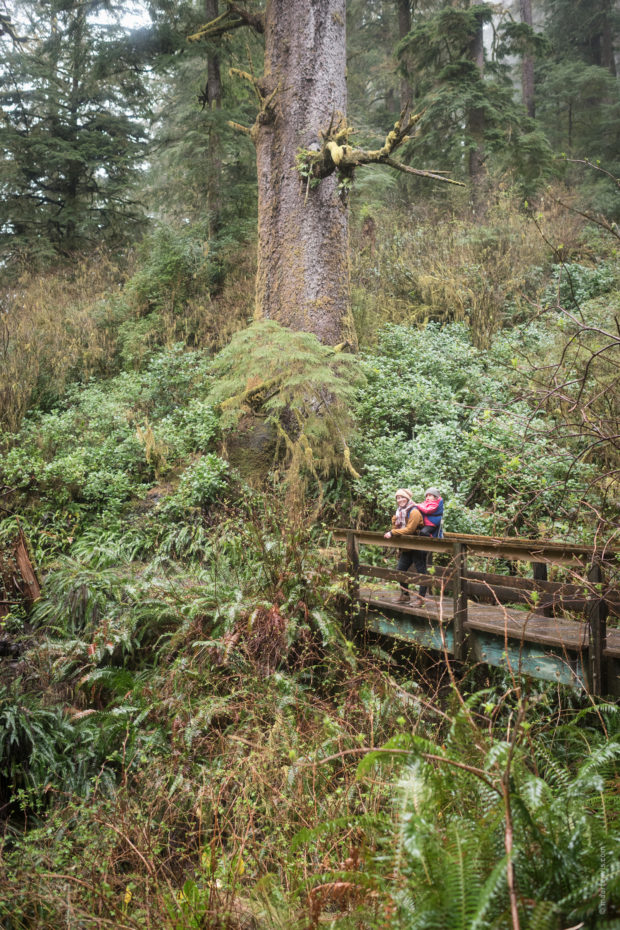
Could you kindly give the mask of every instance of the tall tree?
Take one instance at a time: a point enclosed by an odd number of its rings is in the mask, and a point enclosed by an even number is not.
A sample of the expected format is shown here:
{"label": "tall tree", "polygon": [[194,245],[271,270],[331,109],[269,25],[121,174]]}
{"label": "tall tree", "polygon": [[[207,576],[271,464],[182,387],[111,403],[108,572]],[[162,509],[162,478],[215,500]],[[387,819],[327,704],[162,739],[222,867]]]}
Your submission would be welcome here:
{"label": "tall tree", "polygon": [[[549,52],[537,70],[538,94],[537,117],[544,125],[554,149],[573,157],[599,161],[608,171],[617,176],[620,168],[620,85],[616,76],[613,52],[620,16],[616,3],[613,9],[608,0],[591,0],[587,3],[575,3],[571,0],[547,0],[545,30],[550,46]],[[604,175],[590,175],[598,208],[617,216],[620,209],[617,188]]]}
{"label": "tall tree", "polygon": [[415,120],[406,117],[399,121],[381,149],[370,152],[353,148],[348,142],[352,130],[346,123],[346,85],[345,0],[267,0],[264,16],[229,2],[228,14],[196,33],[192,39],[208,38],[241,25],[250,25],[265,35],[265,64],[263,77],[252,80],[260,100],[260,111],[250,133],[256,148],[259,199],[256,316],[273,319],[293,329],[311,332],[326,344],[356,343],[349,298],[347,191],[355,168],[377,162],[444,181],[442,177],[395,163],[392,154],[413,127]]}
{"label": "tall tree", "polygon": [[[529,117],[534,118],[535,114],[534,81],[534,59],[531,50],[527,49],[523,54],[521,71],[522,79],[522,97],[524,106]],[[519,0],[520,16],[521,23],[532,29],[533,25],[532,8],[531,0]]]}
{"label": "tall tree", "polygon": [[[548,162],[548,145],[544,136],[515,100],[514,87],[504,60],[520,49],[515,40],[523,40],[522,29],[514,29],[515,24],[494,21],[495,9],[488,3],[473,4],[467,0],[443,0],[435,9],[417,11],[410,34],[399,45],[399,55],[408,54],[416,85],[420,93],[418,106],[425,111],[420,134],[411,147],[414,154],[432,153],[461,177],[468,179],[471,189],[471,201],[475,212],[483,211],[485,178],[489,167],[509,168],[516,172],[520,180],[530,187],[543,172]],[[488,50],[485,46],[483,29],[493,21],[497,39]],[[526,27],[527,39],[531,38],[532,30]]]}
{"label": "tall tree", "polygon": [[130,188],[143,154],[146,135],[143,118],[147,112],[148,96],[143,77],[136,65],[133,46],[125,30],[111,21],[104,0],[25,0],[16,11],[16,17],[30,24],[26,42],[4,43],[4,56],[0,66],[0,103],[3,117],[0,129],[0,188],[3,196],[0,211],[0,246],[5,256],[69,254],[107,240],[121,240],[142,217],[142,210]]}
{"label": "tall tree", "polygon": [[346,114],[345,0],[268,0],[265,18],[265,71],[259,86],[264,105],[253,129],[257,160],[259,208],[259,236],[256,305],[257,316],[272,318],[296,330],[311,330],[325,343],[334,344],[354,338],[349,306],[348,232],[346,194],[340,191],[338,177],[333,173],[312,187],[294,170],[299,150],[318,148],[318,133]]}
{"label": "tall tree", "polygon": [[469,42],[467,52],[469,59],[477,71],[477,77],[473,77],[477,85],[478,93],[474,94],[466,111],[467,125],[471,140],[468,159],[468,170],[473,210],[480,215],[484,209],[485,200],[483,188],[484,184],[486,154],[485,149],[486,108],[484,98],[484,94],[480,92],[484,87],[484,74],[485,60],[483,30],[484,24],[488,17],[488,8],[481,5],[473,9],[473,15],[469,20]]}
{"label": "tall tree", "polygon": [[[221,203],[220,193],[222,152],[221,140],[218,126],[216,121],[212,120],[209,127],[207,157],[207,208],[209,216],[209,229],[211,237],[216,232],[220,225]],[[222,102],[222,86],[220,70],[220,58],[218,50],[214,47],[208,52],[207,81],[203,98],[203,106],[207,107],[211,113],[221,110]],[[211,21],[217,18],[219,5],[218,0],[205,0],[205,16],[207,21]]]}

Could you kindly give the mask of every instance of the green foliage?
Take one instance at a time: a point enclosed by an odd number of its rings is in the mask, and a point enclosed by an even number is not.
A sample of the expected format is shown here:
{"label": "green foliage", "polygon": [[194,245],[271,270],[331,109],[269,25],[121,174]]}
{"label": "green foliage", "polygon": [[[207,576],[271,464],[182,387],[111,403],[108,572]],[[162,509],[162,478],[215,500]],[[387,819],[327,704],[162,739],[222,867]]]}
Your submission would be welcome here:
{"label": "green foliage", "polygon": [[0,180],[3,192],[0,220],[0,246],[5,259],[17,264],[34,260],[46,262],[93,246],[105,239],[118,244],[142,218],[142,211],[131,187],[136,180],[138,160],[144,155],[147,94],[144,79],[126,39],[126,30],[116,23],[99,19],[105,4],[57,3],[52,0],[25,1],[15,6],[15,28],[28,34],[28,41],[17,44],[2,30],[2,108],[4,117],[0,134],[3,156]]}
{"label": "green foliage", "polygon": [[60,706],[45,707],[37,696],[23,691],[18,680],[9,689],[4,686],[0,689],[0,790],[3,802],[18,802],[25,807],[43,803],[57,792],[76,793],[87,792],[91,783],[97,775],[109,785],[112,780],[102,768],[109,746],[110,733],[100,721],[89,716],[72,720]]}
{"label": "green foliage", "polygon": [[[217,419],[212,407],[203,400],[210,363],[203,353],[186,351],[178,346],[153,357],[143,371],[123,373],[105,383],[93,383],[87,387],[75,386],[66,392],[62,406],[49,413],[35,413],[25,421],[15,438],[4,434],[3,441],[6,450],[0,464],[1,479],[7,486],[19,489],[24,495],[36,488],[39,498],[57,507],[70,507],[74,503],[87,512],[105,510],[109,513],[119,513],[133,496],[143,493],[155,477],[167,471],[189,453],[208,450],[218,435]],[[196,392],[186,405],[178,406],[192,392]]]}
{"label": "green foliage", "polygon": [[543,299],[549,304],[554,303],[567,310],[573,312],[580,309],[584,303],[593,298],[609,293],[617,283],[617,272],[614,266],[606,263],[600,263],[593,266],[587,266],[577,263],[566,263],[555,267],[553,274],[554,283],[548,287]]}
{"label": "green foliage", "polygon": [[245,413],[259,413],[272,429],[283,454],[290,488],[302,487],[308,476],[326,475],[343,467],[351,468],[347,440],[352,424],[348,407],[361,376],[351,356],[322,345],[313,334],[291,331],[272,321],[263,321],[239,332],[213,362],[213,374],[217,379],[208,400],[221,406],[223,428],[235,426]]}
{"label": "green foliage", "polygon": [[498,26],[502,39],[492,46],[492,58],[481,63],[476,56],[476,45],[482,43],[482,27],[492,19],[492,7],[487,4],[439,4],[417,15],[410,33],[399,44],[399,53],[418,89],[419,99],[418,108],[424,110],[420,136],[410,149],[411,156],[437,159],[443,157],[442,165],[449,164],[458,177],[471,177],[473,183],[479,183],[472,173],[471,156],[480,152],[485,162],[495,155],[495,166],[503,169],[507,166],[515,170],[522,184],[533,192],[549,170],[550,150],[544,134],[515,101],[512,83],[499,57],[513,52],[514,32],[503,30],[503,23]]}
{"label": "green foliage", "polygon": [[[510,927],[508,874],[509,860],[514,868],[519,916],[523,926],[553,928],[586,918],[594,926],[605,925],[615,912],[620,880],[616,866],[619,850],[615,824],[620,812],[613,789],[620,759],[616,708],[603,706],[599,712],[609,718],[610,731],[607,735],[591,725],[593,720],[566,719],[555,733],[547,727],[543,712],[525,702],[518,713],[487,693],[470,696],[453,715],[442,741],[402,733],[363,761],[358,770],[360,779],[392,759],[404,764],[398,784],[399,798],[394,826],[380,837],[372,868],[388,879],[398,916],[394,925],[406,927]],[[510,861],[504,848],[509,829],[512,848]],[[566,745],[580,746],[573,758],[567,758]],[[487,729],[480,703],[491,721]]]}
{"label": "green foliage", "polygon": [[425,487],[437,484],[446,498],[445,525],[449,531],[502,534],[517,528],[520,533],[552,535],[555,522],[572,519],[582,500],[583,482],[592,469],[584,465],[574,466],[574,450],[550,436],[544,419],[521,401],[515,401],[510,359],[514,349],[510,335],[496,341],[492,351],[482,352],[471,345],[465,326],[454,324],[442,328],[431,323],[423,331],[394,326],[385,330],[374,353],[367,353],[362,364],[367,383],[358,396],[358,415],[365,428],[353,446],[357,458],[365,463],[354,489],[373,511],[390,512],[396,487],[411,487],[415,500],[422,500]]}
{"label": "green foliage", "polygon": [[185,225],[177,227],[160,225],[140,244],[141,260],[137,271],[126,287],[127,298],[141,314],[154,310],[168,310],[172,313],[180,313],[191,295],[199,291],[208,291],[217,277],[217,268],[214,255],[208,250],[208,232],[198,227]]}
{"label": "green foliage", "polygon": [[208,454],[184,471],[181,477],[177,494],[177,499],[188,506],[199,507],[207,507],[215,502],[225,489],[228,472],[228,463],[214,454]]}

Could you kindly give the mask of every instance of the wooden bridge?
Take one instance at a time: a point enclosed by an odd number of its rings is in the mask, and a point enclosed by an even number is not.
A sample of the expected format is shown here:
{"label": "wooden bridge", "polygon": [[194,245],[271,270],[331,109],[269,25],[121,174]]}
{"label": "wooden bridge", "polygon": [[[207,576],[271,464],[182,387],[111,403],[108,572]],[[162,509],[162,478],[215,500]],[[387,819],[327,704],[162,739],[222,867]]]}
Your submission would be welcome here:
{"label": "wooden bridge", "polygon": [[[605,580],[614,566],[617,572],[620,551],[550,541],[449,534],[441,539],[413,536],[385,539],[382,533],[334,528],[333,539],[346,542],[347,560],[338,566],[350,574],[352,600],[360,606],[354,612],[354,625],[440,651],[462,662],[479,662],[508,669],[512,672],[557,682],[595,695],[620,696],[620,628],[613,628],[608,618],[617,618],[616,626],[620,626],[620,589]],[[388,549],[415,549],[432,553],[437,563],[426,575],[399,572],[382,564],[360,562],[361,546]],[[411,585],[425,583],[432,593],[421,607],[396,602],[399,586],[386,587],[385,583],[403,581]],[[532,563],[532,577],[473,570],[487,559],[506,560],[513,571],[517,563]],[[549,568],[554,576],[561,576],[562,580],[549,580]],[[360,579],[370,579],[363,586]]]}

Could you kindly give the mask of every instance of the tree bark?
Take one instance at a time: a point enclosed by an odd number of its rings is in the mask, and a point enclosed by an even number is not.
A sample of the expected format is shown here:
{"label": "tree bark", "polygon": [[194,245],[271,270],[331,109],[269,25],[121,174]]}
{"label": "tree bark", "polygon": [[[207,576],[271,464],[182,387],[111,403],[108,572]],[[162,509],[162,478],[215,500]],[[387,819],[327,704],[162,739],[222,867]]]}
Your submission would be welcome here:
{"label": "tree bark", "polygon": [[[211,119],[208,134],[207,177],[207,207],[209,218],[209,235],[213,236],[217,231],[220,225],[221,203],[220,191],[221,187],[221,168],[222,164],[221,147],[221,140],[216,124]],[[210,112],[221,110],[222,98],[222,93],[219,56],[214,49],[208,53],[207,71],[206,106]],[[205,0],[205,13],[207,22],[215,20],[218,15],[218,0]]]}
{"label": "tree bark", "polygon": [[356,343],[349,299],[348,224],[346,192],[340,189],[337,174],[307,184],[296,168],[296,155],[300,149],[319,149],[319,133],[346,113],[345,0],[267,0],[265,15],[265,70],[259,86],[264,105],[252,131],[257,153],[258,187],[258,264],[256,294],[256,317],[273,319],[295,330],[313,332],[324,344]]}
{"label": "tree bark", "polygon": [[[471,201],[474,214],[481,216],[484,212],[484,196],[485,158],[484,141],[485,119],[484,110],[478,107],[472,107],[468,113],[468,129],[472,141],[468,161],[468,171],[471,188]],[[482,81],[484,69],[483,22],[480,18],[475,33],[472,38],[470,46],[471,59],[478,69]]]}
{"label": "tree bark", "polygon": [[[535,118],[534,75],[534,60],[532,54],[528,52],[523,55],[522,66],[522,97],[524,106],[529,117]],[[531,0],[520,0],[520,14],[521,22],[531,27],[533,25]]]}
{"label": "tree bark", "polygon": [[[413,104],[413,91],[409,75],[408,55],[404,54],[401,59],[403,69],[404,73],[401,77],[400,84],[400,111]],[[397,0],[398,12],[398,30],[399,40],[404,39],[411,30],[412,21],[411,18],[411,4],[410,0]]]}

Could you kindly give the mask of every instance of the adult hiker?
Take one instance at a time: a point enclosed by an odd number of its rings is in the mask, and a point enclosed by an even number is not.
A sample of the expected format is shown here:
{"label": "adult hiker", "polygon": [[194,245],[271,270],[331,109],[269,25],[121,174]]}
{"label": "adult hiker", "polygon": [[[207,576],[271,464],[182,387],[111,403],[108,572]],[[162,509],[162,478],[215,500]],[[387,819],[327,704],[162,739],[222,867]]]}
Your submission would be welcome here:
{"label": "adult hiker", "polygon": [[[395,494],[397,506],[396,512],[392,518],[392,528],[384,534],[384,538],[390,538],[417,534],[423,524],[423,516],[413,501],[411,491],[405,488],[399,488]],[[399,559],[397,565],[397,571],[407,572],[413,565],[417,573],[424,573],[426,566],[426,553],[414,550],[402,549],[399,553]],[[409,585],[405,582],[400,582],[400,593],[397,599],[399,603],[414,603],[418,605],[423,603],[422,598],[418,596],[410,601]]]}
{"label": "adult hiker", "polygon": [[[413,506],[422,514],[423,523],[418,535],[434,538],[441,538],[443,534],[442,524],[444,509],[444,505],[441,493],[436,487],[430,487],[425,492],[425,499],[423,503],[414,503]],[[433,553],[418,552],[414,562],[416,570],[419,574],[427,574],[432,561]],[[427,585],[421,584],[416,599],[410,602],[416,606],[424,606],[427,589]]]}

